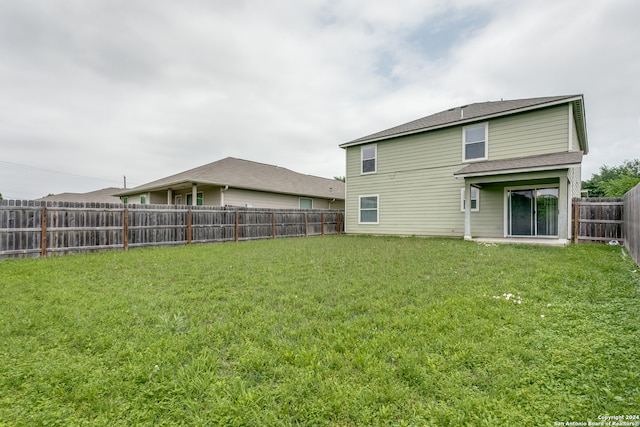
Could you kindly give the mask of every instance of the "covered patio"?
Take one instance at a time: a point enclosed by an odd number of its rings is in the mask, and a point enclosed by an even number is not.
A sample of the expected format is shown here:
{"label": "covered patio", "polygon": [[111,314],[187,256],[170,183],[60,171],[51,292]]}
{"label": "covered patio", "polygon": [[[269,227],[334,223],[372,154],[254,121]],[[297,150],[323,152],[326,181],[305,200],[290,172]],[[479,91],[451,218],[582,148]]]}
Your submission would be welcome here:
{"label": "covered patio", "polygon": [[[453,174],[457,179],[464,179],[465,187],[464,217],[465,221],[464,239],[482,241],[488,239],[493,243],[530,243],[564,245],[571,240],[570,213],[571,198],[579,194],[580,186],[580,165],[583,152],[565,152],[512,159],[471,163]],[[477,194],[478,199],[472,205],[472,194]]]}

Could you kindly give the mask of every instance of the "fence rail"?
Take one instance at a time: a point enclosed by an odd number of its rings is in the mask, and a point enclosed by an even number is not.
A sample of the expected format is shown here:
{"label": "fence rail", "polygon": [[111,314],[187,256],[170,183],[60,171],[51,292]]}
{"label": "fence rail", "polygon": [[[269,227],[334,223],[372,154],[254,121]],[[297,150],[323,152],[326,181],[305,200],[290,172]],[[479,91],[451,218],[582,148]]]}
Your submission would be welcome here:
{"label": "fence rail", "polygon": [[332,234],[341,234],[343,230],[343,211],[335,210],[264,209],[228,207],[106,204],[93,203],[0,200],[0,258],[17,258],[118,249],[125,250],[135,247],[174,245],[197,243],[237,241],[287,237],[296,237]]}
{"label": "fence rail", "polygon": [[624,242],[624,203],[622,198],[577,198],[573,200],[573,237],[574,243],[599,242],[609,242],[614,240],[620,243]]}

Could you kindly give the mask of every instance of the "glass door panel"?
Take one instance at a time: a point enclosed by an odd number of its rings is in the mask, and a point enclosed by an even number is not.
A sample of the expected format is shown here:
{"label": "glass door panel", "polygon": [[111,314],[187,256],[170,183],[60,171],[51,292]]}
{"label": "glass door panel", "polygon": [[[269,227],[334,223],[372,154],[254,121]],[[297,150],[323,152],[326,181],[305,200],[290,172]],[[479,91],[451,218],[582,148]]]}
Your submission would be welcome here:
{"label": "glass door panel", "polygon": [[550,189],[540,189],[536,191],[536,215],[537,219],[536,223],[537,227],[537,235],[544,236],[556,236],[558,233],[558,188],[552,188]]}
{"label": "glass door panel", "polygon": [[530,236],[534,234],[533,220],[534,216],[534,194],[532,190],[510,191],[510,234],[518,236]]}
{"label": "glass door panel", "polygon": [[558,232],[558,198],[559,192],[558,188],[539,188],[541,189],[521,190],[512,190],[508,192],[508,231],[510,236],[557,236]]}

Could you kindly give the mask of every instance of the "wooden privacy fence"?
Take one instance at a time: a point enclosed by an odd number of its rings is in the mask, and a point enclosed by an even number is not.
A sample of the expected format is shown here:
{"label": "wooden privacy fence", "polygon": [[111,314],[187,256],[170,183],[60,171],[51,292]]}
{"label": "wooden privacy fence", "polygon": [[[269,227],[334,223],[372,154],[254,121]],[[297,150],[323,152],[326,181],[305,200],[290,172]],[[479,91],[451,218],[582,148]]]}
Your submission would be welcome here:
{"label": "wooden privacy fence", "polygon": [[639,184],[625,194],[623,199],[625,216],[624,214],[624,245],[630,254],[639,265],[640,263],[640,184]]}
{"label": "wooden privacy fence", "polygon": [[575,198],[573,201],[573,237],[574,243],[580,243],[595,242],[606,243],[614,240],[623,243],[624,237],[623,231],[624,227],[624,203],[622,198]]}
{"label": "wooden privacy fence", "polygon": [[196,243],[238,241],[286,237],[296,237],[332,234],[341,234],[343,230],[343,210],[329,210],[269,209],[223,207],[166,205],[134,205],[90,203],[0,200],[0,258],[12,258],[33,257],[114,249],[128,249],[134,247],[159,246]]}

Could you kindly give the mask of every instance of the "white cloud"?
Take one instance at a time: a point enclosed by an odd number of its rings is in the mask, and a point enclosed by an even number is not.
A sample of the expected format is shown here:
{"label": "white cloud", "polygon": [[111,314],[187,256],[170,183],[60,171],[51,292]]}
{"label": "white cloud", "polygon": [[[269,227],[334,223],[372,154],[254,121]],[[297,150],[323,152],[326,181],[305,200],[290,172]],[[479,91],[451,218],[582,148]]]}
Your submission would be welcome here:
{"label": "white cloud", "polygon": [[114,184],[126,173],[130,183],[139,184],[227,156],[233,156],[287,167],[301,172],[331,177],[344,174],[344,154],[338,147],[339,143],[454,106],[491,99],[585,93],[592,156],[585,157],[586,178],[604,162],[617,165],[627,158],[640,158],[633,144],[640,120],[634,107],[639,89],[635,80],[640,73],[640,33],[633,22],[640,12],[635,1],[495,1],[465,0],[447,1],[404,0],[397,2],[350,0],[208,2],[195,0],[183,2],[159,1],[117,2],[106,1],[50,3],[25,0],[0,4],[0,93],[0,161],[114,180],[101,182],[48,173],[0,164],[0,193],[17,197],[37,197],[50,192],[87,191]]}

